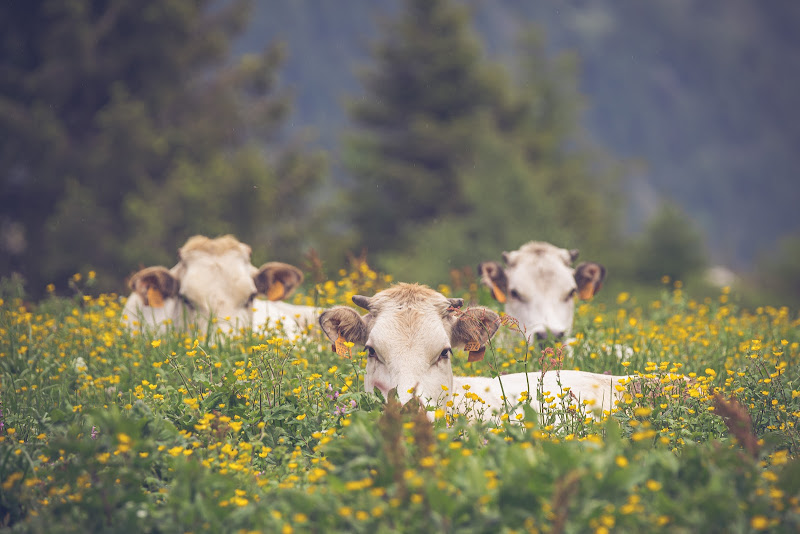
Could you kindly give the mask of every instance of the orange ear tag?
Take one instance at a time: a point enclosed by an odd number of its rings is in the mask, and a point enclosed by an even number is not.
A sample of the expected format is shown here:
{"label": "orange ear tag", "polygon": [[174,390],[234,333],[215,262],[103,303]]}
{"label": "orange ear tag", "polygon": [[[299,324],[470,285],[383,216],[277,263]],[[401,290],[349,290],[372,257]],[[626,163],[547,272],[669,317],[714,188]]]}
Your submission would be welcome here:
{"label": "orange ear tag", "polygon": [[501,303],[505,303],[507,299],[506,300],[506,295],[496,286],[492,283],[491,287],[493,295],[496,300]]}
{"label": "orange ear tag", "polygon": [[480,343],[477,341],[472,341],[465,344],[464,350],[469,352],[468,362],[473,362],[483,360],[485,352],[485,347],[481,347]]}
{"label": "orange ear tag", "polygon": [[275,301],[282,300],[285,295],[285,287],[283,283],[279,281],[275,281],[268,289],[266,295],[267,299],[271,301]]}
{"label": "orange ear tag", "polygon": [[334,348],[335,352],[341,357],[350,358],[350,348],[346,345],[346,341],[340,334],[335,343]]}
{"label": "orange ear tag", "polygon": [[470,351],[468,357],[468,362],[475,362],[480,361],[484,359],[485,351],[485,347],[483,347],[479,350],[475,351]]}
{"label": "orange ear tag", "polygon": [[153,287],[149,287],[147,290],[147,302],[149,306],[156,308],[160,308],[164,306],[164,301],[162,293],[157,289]]}
{"label": "orange ear tag", "polygon": [[585,300],[591,299],[595,293],[595,282],[589,282],[581,288],[579,293],[580,299]]}

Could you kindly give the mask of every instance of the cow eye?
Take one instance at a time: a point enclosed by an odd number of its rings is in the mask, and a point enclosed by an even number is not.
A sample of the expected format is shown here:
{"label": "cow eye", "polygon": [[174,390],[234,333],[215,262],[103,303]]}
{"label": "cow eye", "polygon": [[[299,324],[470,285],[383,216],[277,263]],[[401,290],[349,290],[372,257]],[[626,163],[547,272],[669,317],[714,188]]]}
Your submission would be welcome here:
{"label": "cow eye", "polygon": [[445,348],[447,349],[442,350],[439,356],[439,357],[438,361],[445,360],[449,359],[452,353],[451,349],[449,348]]}
{"label": "cow eye", "polygon": [[509,294],[512,299],[518,300],[522,301],[523,299],[521,295],[517,290],[513,289],[512,289]]}
{"label": "cow eye", "polygon": [[244,306],[246,308],[248,308],[252,306],[253,302],[257,295],[256,291],[255,293],[254,291],[248,298]]}
{"label": "cow eye", "polygon": [[374,348],[370,346],[368,346],[366,347],[367,351],[367,357],[373,359],[378,357]]}

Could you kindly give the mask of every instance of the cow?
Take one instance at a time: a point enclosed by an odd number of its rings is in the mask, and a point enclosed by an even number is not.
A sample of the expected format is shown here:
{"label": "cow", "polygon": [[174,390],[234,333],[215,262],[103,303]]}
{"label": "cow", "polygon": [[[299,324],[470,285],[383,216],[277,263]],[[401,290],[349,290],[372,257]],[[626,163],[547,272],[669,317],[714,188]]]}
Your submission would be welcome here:
{"label": "cow", "polygon": [[[186,329],[191,325],[202,327],[216,319],[216,326],[227,331],[253,326],[254,309],[261,310],[258,315],[262,325],[270,317],[274,320],[281,314],[268,312],[269,305],[287,297],[303,282],[303,273],[295,266],[278,262],[269,262],[257,268],[251,264],[251,248],[229,234],[214,239],[198,235],[190,238],[178,251],[179,262],[171,269],[161,266],[147,267],[135,273],[129,280],[131,292],[123,309],[122,322],[133,330],[147,329],[160,333],[169,328]],[[286,308],[285,313],[295,315],[297,310]],[[293,317],[287,317],[286,325],[292,326]],[[259,296],[266,297],[265,303],[254,299]]]}
{"label": "cow", "polygon": [[559,341],[571,332],[574,315],[574,301],[576,296],[583,300],[592,298],[601,288],[606,272],[602,265],[592,262],[583,262],[573,269],[572,265],[578,257],[578,250],[566,250],[544,242],[531,241],[515,251],[502,253],[505,267],[494,261],[481,262],[477,269],[482,282],[490,288],[493,298],[505,305],[505,313],[519,321],[520,328],[526,335],[529,341]]}
{"label": "cow", "polygon": [[297,305],[278,300],[271,300],[259,298],[255,300],[253,307],[253,329],[257,330],[277,328],[289,338],[294,338],[299,335],[310,333],[313,328],[317,326],[318,319],[324,309],[313,306]]}
{"label": "cow", "polygon": [[[454,349],[470,350],[470,360],[480,359],[490,338],[495,334],[501,322],[498,314],[482,306],[463,309],[463,299],[449,298],[423,285],[399,283],[370,297],[355,295],[352,301],[368,312],[363,316],[351,307],[337,306],[323,312],[319,319],[320,327],[337,348],[349,342],[366,348],[367,358],[364,387],[369,392],[377,388],[385,398],[395,388],[399,399],[404,404],[415,397],[438,406],[457,398],[452,395],[457,392],[463,398],[468,390],[481,398],[482,404],[464,414],[475,419],[489,419],[506,410],[521,411],[521,406],[517,401],[528,390],[534,400],[537,392],[556,394],[569,390],[566,401],[574,405],[584,402],[608,412],[622,393],[617,386],[626,381],[627,377],[575,371],[551,371],[544,373],[516,373],[495,378],[454,376],[451,363]],[[533,408],[538,409],[538,403],[532,402]]]}

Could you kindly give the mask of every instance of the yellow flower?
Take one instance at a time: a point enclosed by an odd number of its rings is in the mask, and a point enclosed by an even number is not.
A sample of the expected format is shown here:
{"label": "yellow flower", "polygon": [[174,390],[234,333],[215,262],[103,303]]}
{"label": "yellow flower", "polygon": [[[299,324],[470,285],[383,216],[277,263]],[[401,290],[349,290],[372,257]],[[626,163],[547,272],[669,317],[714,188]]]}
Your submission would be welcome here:
{"label": "yellow flower", "polygon": [[306,418],[306,414],[301,414],[296,417],[297,420],[304,420]]}
{"label": "yellow flower", "polygon": [[759,515],[755,516],[751,519],[751,527],[756,530],[766,530],[769,526],[769,519],[763,516]]}
{"label": "yellow flower", "polygon": [[619,467],[624,468],[628,466],[628,461],[626,457],[622,456],[617,456],[615,460],[616,463]]}
{"label": "yellow flower", "polygon": [[160,346],[161,345],[161,341],[160,339],[158,340],[154,340],[151,342],[151,346],[154,348],[156,348]]}
{"label": "yellow flower", "polygon": [[659,482],[652,479],[649,479],[645,484],[647,488],[651,491],[655,492],[660,490],[662,486]]}

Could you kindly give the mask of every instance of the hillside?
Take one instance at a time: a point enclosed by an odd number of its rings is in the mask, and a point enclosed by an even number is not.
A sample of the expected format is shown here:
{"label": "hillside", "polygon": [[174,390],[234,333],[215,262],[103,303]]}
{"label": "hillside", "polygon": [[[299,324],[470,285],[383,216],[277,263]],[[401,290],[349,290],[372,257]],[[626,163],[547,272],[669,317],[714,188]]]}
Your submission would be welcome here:
{"label": "hillside", "polygon": [[[475,24],[490,56],[513,67],[515,43],[520,31],[536,24],[545,34],[552,51],[574,50],[581,59],[581,88],[586,97],[585,125],[590,136],[615,154],[638,164],[629,179],[628,227],[634,234],[663,198],[675,199],[705,233],[712,260],[745,270],[780,237],[800,231],[800,212],[794,208],[800,195],[800,181],[795,177],[800,155],[794,148],[800,140],[797,99],[800,92],[800,40],[793,28],[800,17],[800,5],[788,1],[756,5],[746,1],[657,0],[644,5],[633,0],[622,1],[538,3],[504,0],[493,2],[470,2],[475,14]],[[394,0],[354,0],[344,3],[301,0],[287,3],[256,3],[249,29],[237,46],[239,52],[257,51],[276,39],[286,43],[287,59],[282,72],[282,84],[294,93],[294,110],[290,121],[292,132],[313,133],[316,143],[332,151],[336,162],[340,135],[348,126],[344,102],[360,93],[356,71],[369,61],[369,47],[379,31],[378,19],[390,15],[398,6]],[[337,167],[336,179],[345,179]]]}

